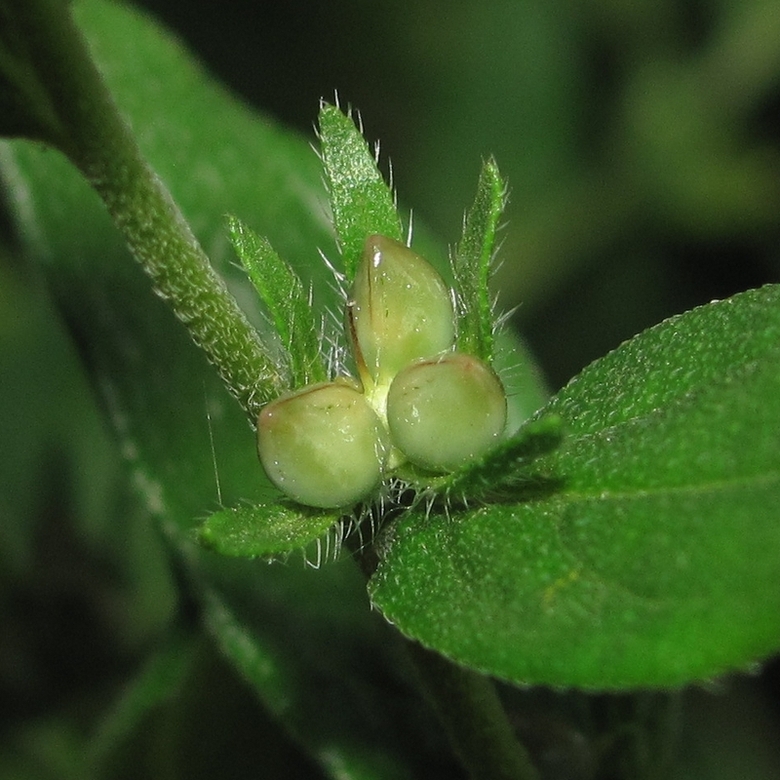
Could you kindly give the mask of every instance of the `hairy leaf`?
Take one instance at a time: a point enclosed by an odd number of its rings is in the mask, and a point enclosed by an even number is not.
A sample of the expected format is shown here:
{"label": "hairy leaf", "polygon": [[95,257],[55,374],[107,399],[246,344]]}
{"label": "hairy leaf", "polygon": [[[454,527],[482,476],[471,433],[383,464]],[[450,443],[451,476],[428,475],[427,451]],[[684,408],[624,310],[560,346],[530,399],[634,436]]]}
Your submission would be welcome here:
{"label": "hairy leaf", "polygon": [[534,460],[555,449],[561,442],[563,435],[561,420],[557,415],[545,415],[524,425],[516,434],[504,441],[480,460],[442,479],[436,487],[450,500],[475,501],[517,500],[521,497],[532,497],[550,493],[562,486],[562,481],[554,474],[535,471]]}
{"label": "hairy leaf", "polygon": [[458,328],[457,341],[459,349],[478,356],[487,361],[491,361],[493,357],[494,327],[493,307],[488,286],[498,223],[504,207],[506,191],[495,161],[491,159],[484,163],[479,179],[476,198],[465,219],[462,237],[456,249],[452,262],[458,302]]}
{"label": "hairy leaf", "polygon": [[769,286],[693,310],[646,331],[586,368],[538,414],[558,414],[566,432],[561,446],[533,461],[533,469],[560,480],[560,488],[537,500],[490,505],[444,515],[410,513],[391,530],[384,544],[384,557],[370,587],[374,604],[405,633],[468,665],[517,682],[604,689],[678,685],[746,667],[780,648],[780,286]]}
{"label": "hairy leaf", "polygon": [[227,221],[230,238],[251,282],[267,309],[282,343],[283,359],[288,362],[291,385],[293,389],[325,380],[327,376],[321,353],[321,332],[312,313],[311,301],[298,275],[273,249],[267,238],[259,236],[236,217],[229,216]]}
{"label": "hairy leaf", "polygon": [[322,159],[324,164],[334,222],[339,242],[344,269],[348,282],[353,281],[366,238],[372,234],[380,234],[396,240],[402,241],[401,224],[392,194],[377,167],[377,161],[351,117],[333,105],[323,104],[319,117],[319,129]]}
{"label": "hairy leaf", "polygon": [[210,516],[199,530],[199,540],[209,548],[226,555],[245,557],[270,557],[303,549],[310,543],[318,539],[337,523],[340,517],[338,513],[308,509],[297,504],[272,503],[264,505],[241,506],[222,510]]}

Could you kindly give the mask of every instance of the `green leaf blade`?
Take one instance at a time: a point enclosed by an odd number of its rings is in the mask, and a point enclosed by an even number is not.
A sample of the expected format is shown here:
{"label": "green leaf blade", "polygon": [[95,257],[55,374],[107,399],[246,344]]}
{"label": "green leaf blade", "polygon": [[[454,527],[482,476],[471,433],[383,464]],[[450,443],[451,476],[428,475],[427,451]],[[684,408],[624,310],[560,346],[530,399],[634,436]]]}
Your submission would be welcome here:
{"label": "green leaf blade", "polygon": [[310,543],[320,538],[339,521],[341,515],[331,512],[310,510],[299,505],[277,503],[272,504],[245,506],[224,509],[211,515],[199,529],[199,539],[204,546],[224,555],[249,558],[262,557],[272,557],[304,549]]}
{"label": "green leaf blade", "polygon": [[373,234],[380,234],[402,242],[402,227],[392,193],[378,169],[375,157],[350,116],[346,115],[336,106],[323,104],[319,116],[319,130],[322,154],[333,215],[347,281],[351,283],[354,278],[366,238]]}
{"label": "green leaf blade", "polygon": [[493,360],[494,322],[493,306],[488,287],[496,235],[506,199],[506,187],[500,176],[496,162],[491,158],[483,164],[479,180],[475,200],[465,219],[463,234],[455,252],[452,262],[458,301],[458,346],[462,351],[476,355],[487,361]]}
{"label": "green leaf blade", "polygon": [[563,437],[562,423],[558,415],[545,415],[529,422],[511,437],[502,442],[482,459],[442,479],[437,489],[455,501],[511,500],[518,501],[522,497],[534,497],[548,494],[561,487],[562,481],[553,474],[539,473],[534,469],[534,462],[538,457],[551,451],[558,447]]}
{"label": "green leaf blade", "polygon": [[227,220],[229,236],[252,284],[269,312],[273,324],[281,340],[285,358],[289,361],[289,371],[292,389],[296,389],[305,385],[326,380],[328,376],[321,355],[320,333],[312,311],[310,298],[297,274],[274,250],[267,239],[258,235],[237,218],[230,215]]}
{"label": "green leaf blade", "polygon": [[682,314],[636,337],[584,370],[537,415],[559,414],[567,434],[558,448],[533,460],[533,468],[561,479],[561,488],[536,500],[487,506],[445,517],[411,514],[389,533],[384,558],[370,587],[373,601],[401,630],[463,663],[517,682],[598,689],[675,686],[749,666],[780,647],[780,286],[770,286]]}
{"label": "green leaf blade", "polygon": [[[357,779],[419,777],[438,748],[419,750],[419,734],[408,713],[419,704],[395,674],[384,626],[367,611],[364,579],[348,559],[315,571],[303,566],[278,566],[215,555],[195,543],[197,524],[217,501],[236,506],[242,501],[265,503],[277,497],[257,461],[255,438],[244,414],[166,305],[156,297],[94,192],[62,156],[26,142],[0,142],[0,167],[13,209],[14,224],[25,257],[43,268],[51,294],[81,349],[80,354],[113,429],[140,499],[157,520],[202,604],[207,629],[271,712],[321,768],[324,776]],[[332,247],[332,234],[324,217],[321,167],[307,140],[250,111],[210,78],[182,48],[180,40],[131,7],[102,0],[80,0],[71,5],[108,85],[141,141],[147,158],[171,191],[220,274],[230,281],[254,321],[261,317],[260,307],[226,240],[223,215],[228,210],[266,236],[298,268],[315,259],[301,276],[314,278],[317,291],[328,295],[331,273],[312,255],[311,247]],[[400,691],[396,708],[387,709],[387,692],[374,684],[378,673]],[[78,437],[83,420],[67,428]],[[365,719],[366,706],[379,718]],[[162,102],[160,74],[166,74]]]}

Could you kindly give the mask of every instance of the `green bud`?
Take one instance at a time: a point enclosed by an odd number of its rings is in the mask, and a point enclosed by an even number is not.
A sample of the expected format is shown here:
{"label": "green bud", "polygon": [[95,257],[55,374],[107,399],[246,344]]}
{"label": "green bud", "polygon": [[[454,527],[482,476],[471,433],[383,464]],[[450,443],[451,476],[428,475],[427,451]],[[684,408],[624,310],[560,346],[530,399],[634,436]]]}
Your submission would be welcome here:
{"label": "green bud", "polygon": [[390,387],[387,399],[387,418],[392,441],[411,462],[425,469],[438,472],[452,471],[480,457],[497,443],[505,427],[507,409],[505,392],[499,378],[487,364],[474,356],[458,353],[449,353],[437,359],[421,360],[409,365],[396,376]]}
{"label": "green bud", "polygon": [[258,455],[269,479],[288,496],[302,504],[323,508],[348,507],[367,497],[380,483],[389,447],[387,431],[363,395],[348,379],[334,382],[315,384],[289,395],[283,396],[263,408],[258,419]]}
{"label": "green bud", "polygon": [[387,386],[398,371],[413,360],[430,357],[452,348],[455,336],[455,323],[450,292],[441,277],[427,261],[399,242],[380,235],[371,235],[366,241],[348,306],[348,317],[358,369],[370,395],[372,385]]}

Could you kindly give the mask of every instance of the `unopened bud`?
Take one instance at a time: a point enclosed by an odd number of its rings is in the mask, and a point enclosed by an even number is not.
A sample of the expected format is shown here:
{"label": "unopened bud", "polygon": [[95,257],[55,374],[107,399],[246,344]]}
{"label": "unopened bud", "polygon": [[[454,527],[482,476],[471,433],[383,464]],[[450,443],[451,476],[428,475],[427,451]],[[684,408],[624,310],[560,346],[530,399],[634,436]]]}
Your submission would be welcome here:
{"label": "unopened bud", "polygon": [[293,394],[281,397],[263,408],[258,419],[258,454],[269,479],[284,493],[299,503],[319,508],[337,508],[350,506],[368,497],[380,482],[389,447],[387,432],[363,394],[346,380],[312,385]]}
{"label": "unopened bud", "polygon": [[413,360],[430,357],[452,348],[455,336],[453,308],[449,290],[440,276],[428,262],[401,243],[380,235],[371,235],[366,241],[361,262],[355,278],[348,314],[355,355],[364,383],[376,385],[388,385],[397,372]]}
{"label": "unopened bud", "polygon": [[453,471],[482,456],[497,443],[505,427],[507,407],[504,389],[495,372],[486,364],[474,356],[458,353],[449,353],[437,359],[421,360],[409,365],[396,376],[390,387],[387,399],[388,424],[393,442],[411,462],[425,469],[438,472]]}

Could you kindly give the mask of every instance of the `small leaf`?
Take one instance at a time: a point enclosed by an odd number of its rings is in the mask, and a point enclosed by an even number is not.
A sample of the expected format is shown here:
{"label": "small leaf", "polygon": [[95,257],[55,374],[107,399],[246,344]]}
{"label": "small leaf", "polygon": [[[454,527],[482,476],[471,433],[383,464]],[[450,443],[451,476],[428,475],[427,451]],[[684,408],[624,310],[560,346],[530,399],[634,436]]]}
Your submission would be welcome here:
{"label": "small leaf", "polygon": [[561,477],[553,473],[541,472],[534,468],[534,460],[552,451],[560,445],[563,435],[561,418],[554,414],[547,414],[526,424],[514,435],[497,446],[483,458],[450,475],[437,486],[438,490],[453,498],[468,500],[517,500],[521,498],[539,497],[560,488],[563,482]]}
{"label": "small leaf", "polygon": [[309,509],[296,504],[273,503],[264,505],[242,506],[224,509],[210,516],[199,529],[199,540],[207,547],[224,555],[243,557],[268,557],[300,550],[321,536],[339,521],[341,514],[337,512]]}
{"label": "small leaf", "polygon": [[515,682],[604,689],[681,685],[749,666],[780,648],[780,286],[774,285],[695,309],[646,331],[586,368],[539,413],[559,415],[567,434],[558,448],[533,460],[533,470],[562,480],[557,489],[534,500],[492,505],[446,515],[414,510],[387,531],[383,558],[369,586],[373,602],[404,633],[463,663]]}
{"label": "small leaf", "polygon": [[244,267],[251,282],[267,309],[281,341],[286,357],[289,361],[291,388],[297,388],[312,383],[325,381],[327,374],[322,357],[319,331],[312,311],[310,298],[297,274],[274,250],[267,239],[258,235],[235,217],[228,215],[227,222],[230,239]]}
{"label": "small leaf", "polygon": [[491,157],[483,166],[478,184],[476,198],[465,220],[462,238],[457,247],[452,263],[458,302],[458,349],[490,361],[493,357],[494,325],[493,307],[488,286],[498,223],[505,204],[506,190],[495,162]]}
{"label": "small leaf", "polygon": [[322,155],[333,215],[347,281],[351,283],[355,276],[366,238],[373,234],[379,234],[398,241],[402,241],[402,228],[392,193],[378,169],[375,157],[370,151],[367,143],[351,118],[332,105],[323,104],[319,116],[319,130]]}

